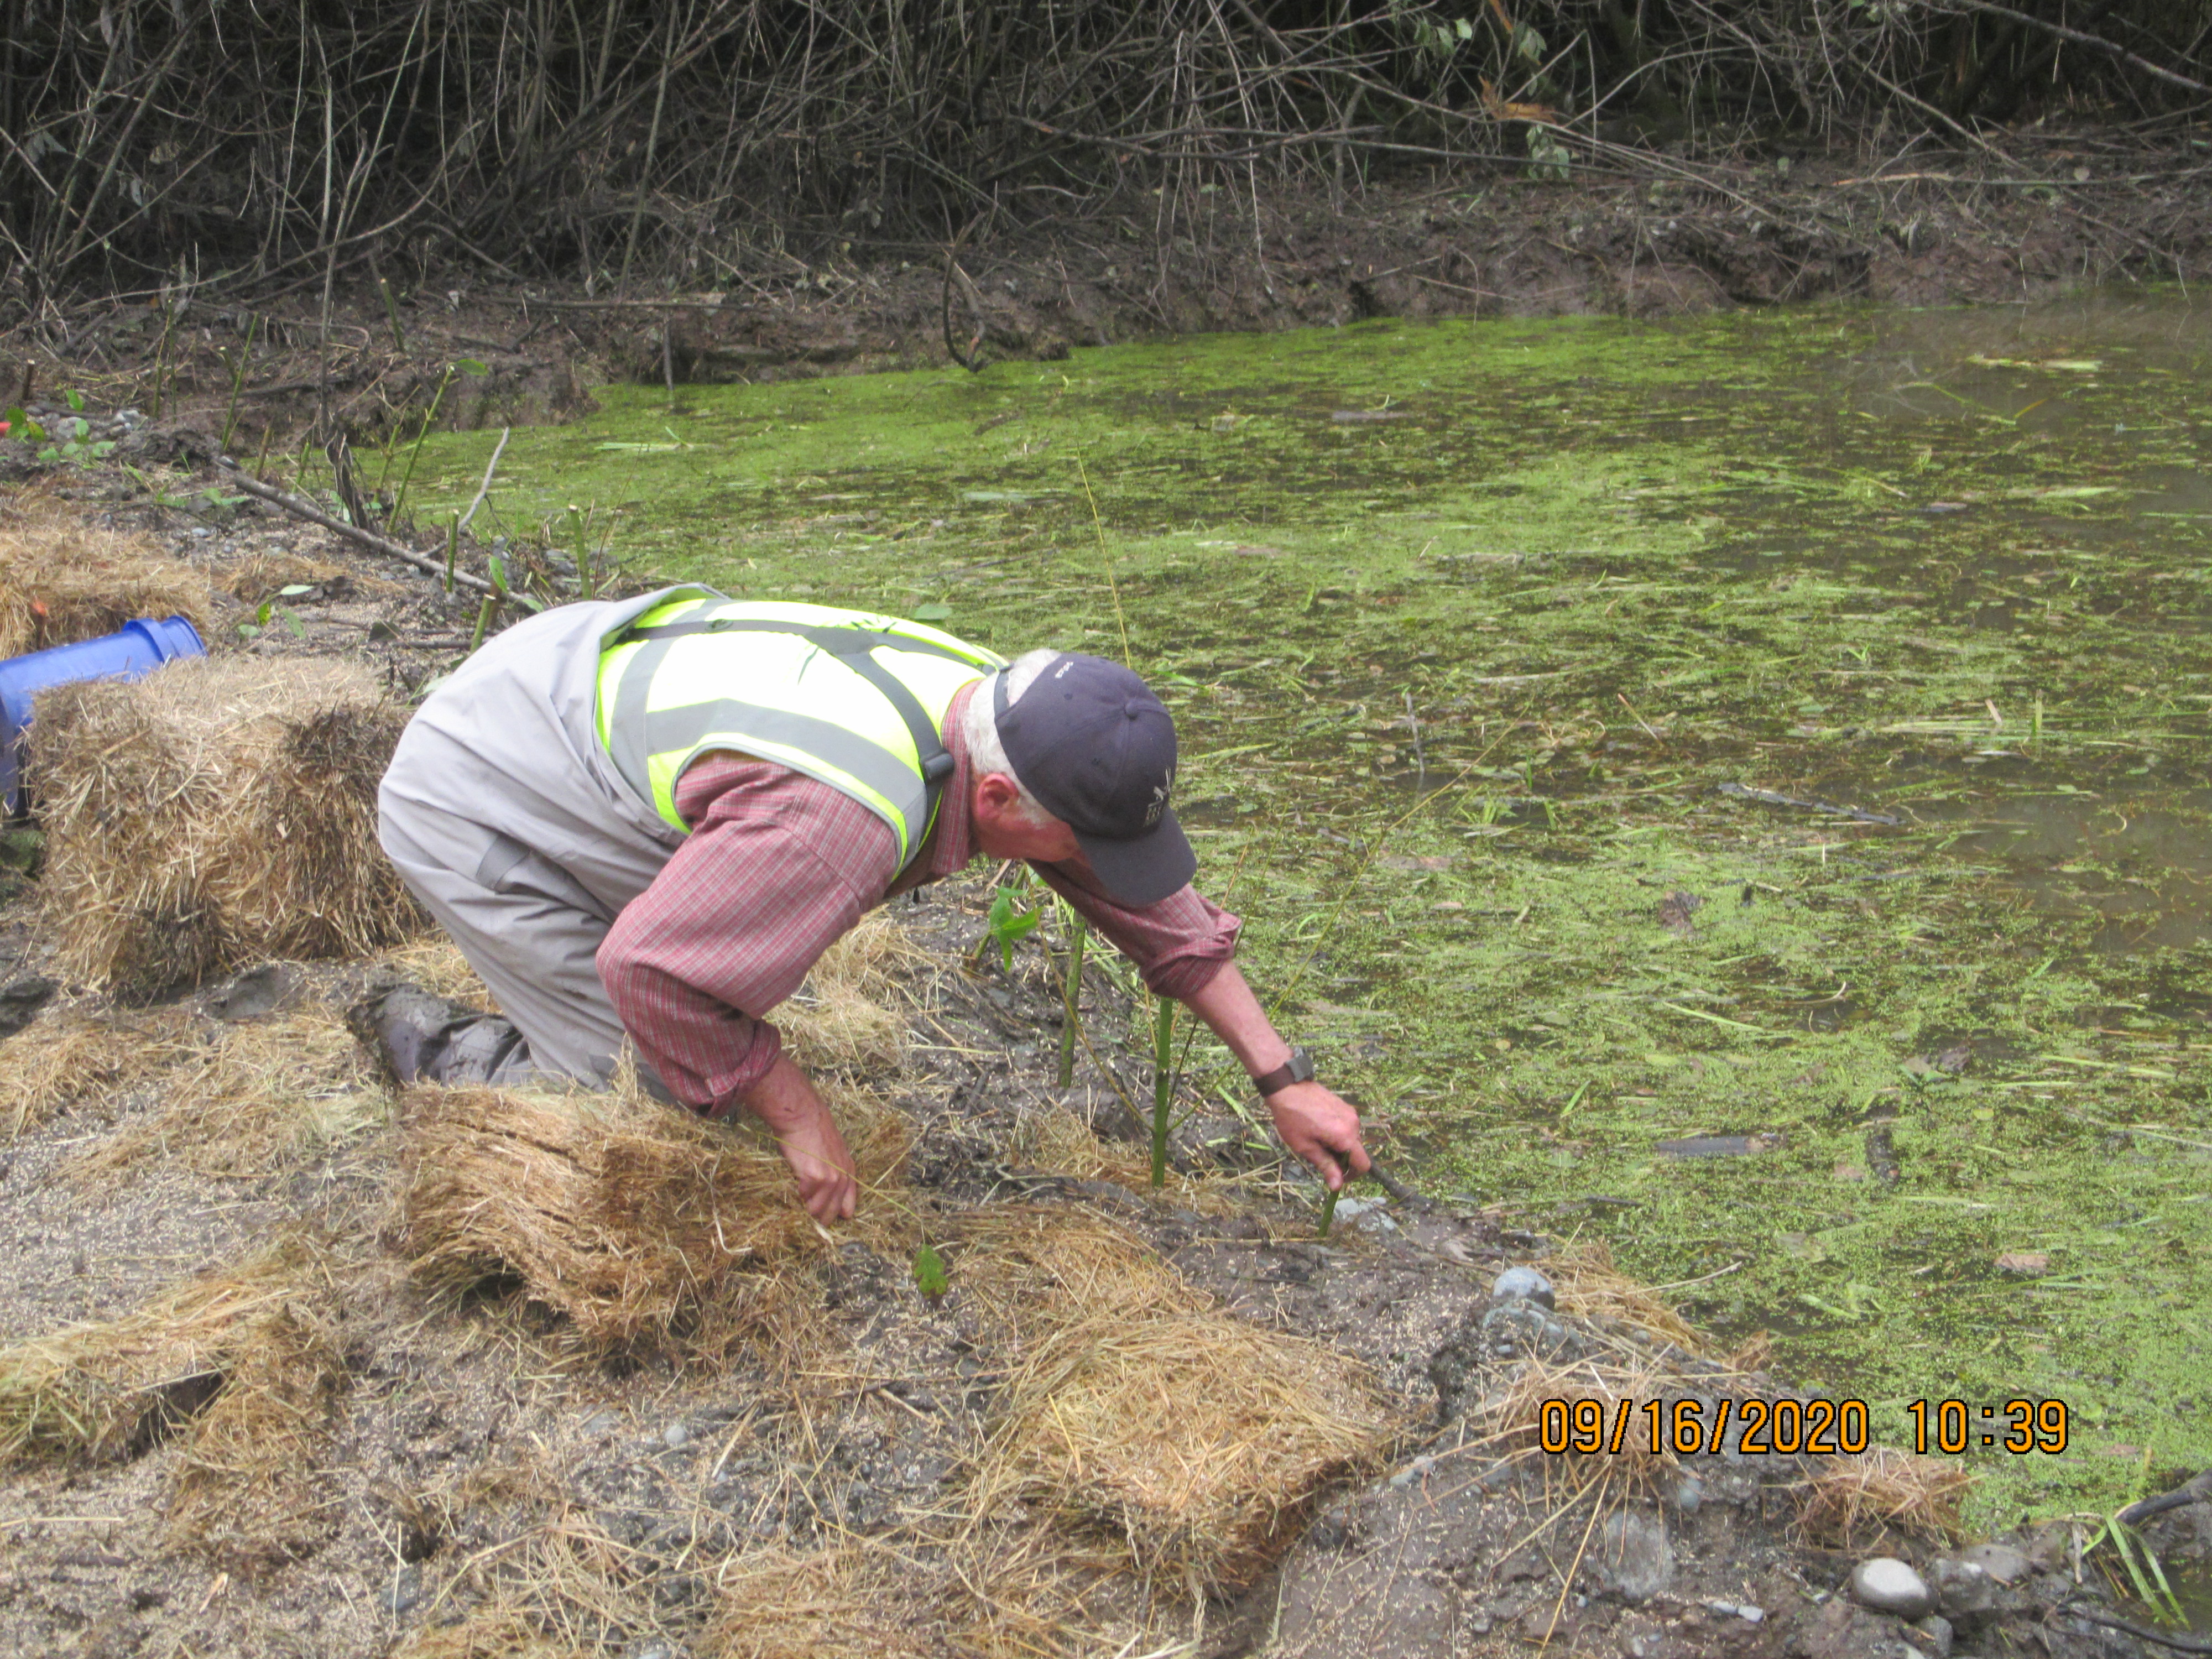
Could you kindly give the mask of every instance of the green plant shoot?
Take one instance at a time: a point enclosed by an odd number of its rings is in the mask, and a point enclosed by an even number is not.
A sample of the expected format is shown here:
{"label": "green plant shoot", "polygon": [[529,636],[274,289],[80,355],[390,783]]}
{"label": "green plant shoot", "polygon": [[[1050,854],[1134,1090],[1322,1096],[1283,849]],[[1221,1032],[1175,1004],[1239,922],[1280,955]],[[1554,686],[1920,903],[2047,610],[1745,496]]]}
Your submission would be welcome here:
{"label": "green plant shoot", "polygon": [[941,1256],[930,1244],[923,1243],[917,1249],[913,1259],[913,1273],[917,1287],[923,1296],[933,1303],[940,1299],[950,1291],[948,1269]]}
{"label": "green plant shoot", "polygon": [[1018,889],[1003,884],[995,890],[987,919],[988,936],[1000,946],[1003,969],[1011,971],[1015,946],[1036,929],[1041,921],[1041,913],[1036,909],[1024,910],[1017,908]]}
{"label": "green plant shoot", "polygon": [[1087,923],[1079,916],[1075,916],[1072,923],[1066,971],[1063,986],[1063,1020],[1059,1043],[1058,1087],[1065,1091],[1073,1085],[1074,1053],[1077,1042],[1081,977],[1087,941]]}
{"label": "green plant shoot", "polygon": [[1157,1188],[1164,1185],[1173,1078],[1171,1068],[1175,1007],[1172,999],[1158,998],[1154,1026],[1154,1108],[1152,1131],[1152,1185]]}

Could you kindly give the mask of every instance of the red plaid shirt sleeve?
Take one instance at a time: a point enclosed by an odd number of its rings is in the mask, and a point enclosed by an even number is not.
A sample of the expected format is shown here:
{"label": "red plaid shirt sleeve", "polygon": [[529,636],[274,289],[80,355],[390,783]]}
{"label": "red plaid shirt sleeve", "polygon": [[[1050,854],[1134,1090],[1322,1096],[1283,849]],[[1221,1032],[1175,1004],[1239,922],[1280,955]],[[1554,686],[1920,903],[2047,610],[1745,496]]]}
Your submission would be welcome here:
{"label": "red plaid shirt sleeve", "polygon": [[797,989],[816,958],[883,897],[896,872],[896,842],[884,820],[838,790],[777,764],[715,754],[694,763],[678,781],[675,804],[693,830],[645,892],[623,909],[597,952],[597,965],[612,1005],[642,1053],[679,1101],[714,1115],[723,1115],[767,1073],[781,1051],[781,1036],[763,1016]]}
{"label": "red plaid shirt sleeve", "polygon": [[1087,872],[1072,866],[1036,865],[1037,874],[1073,906],[1094,928],[1137,964],[1148,988],[1158,994],[1177,999],[1190,997],[1211,981],[1224,963],[1233,959],[1242,920],[1212,903],[1188,884],[1166,897],[1142,908],[1121,906],[1091,886]]}

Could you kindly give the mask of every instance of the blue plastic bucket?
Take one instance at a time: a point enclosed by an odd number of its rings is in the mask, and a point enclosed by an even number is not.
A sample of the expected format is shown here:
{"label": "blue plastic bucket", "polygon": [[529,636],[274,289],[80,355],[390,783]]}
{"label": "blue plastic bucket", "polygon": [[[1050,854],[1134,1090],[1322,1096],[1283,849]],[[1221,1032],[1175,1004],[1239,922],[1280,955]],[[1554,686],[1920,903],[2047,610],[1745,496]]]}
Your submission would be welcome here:
{"label": "blue plastic bucket", "polygon": [[0,796],[9,814],[19,810],[19,752],[24,732],[32,721],[35,696],[56,685],[105,678],[136,679],[172,659],[204,655],[204,645],[189,622],[180,617],[161,619],[136,619],[109,635],[0,660]]}

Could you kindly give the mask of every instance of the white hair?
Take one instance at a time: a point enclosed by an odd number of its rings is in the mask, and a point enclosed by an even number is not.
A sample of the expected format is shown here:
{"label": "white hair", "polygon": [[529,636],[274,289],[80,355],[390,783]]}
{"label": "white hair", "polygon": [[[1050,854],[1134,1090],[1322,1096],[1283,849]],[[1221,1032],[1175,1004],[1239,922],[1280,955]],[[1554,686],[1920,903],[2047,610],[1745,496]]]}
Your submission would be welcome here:
{"label": "white hair", "polygon": [[997,731],[995,714],[997,682],[1003,676],[1010,704],[1021,697],[1052,662],[1062,653],[1048,647],[1024,653],[1004,669],[985,678],[971,693],[963,714],[963,730],[972,778],[994,773],[1012,778],[1019,792],[1024,813],[1033,825],[1054,823],[1053,815],[1036,799],[1010,763]]}

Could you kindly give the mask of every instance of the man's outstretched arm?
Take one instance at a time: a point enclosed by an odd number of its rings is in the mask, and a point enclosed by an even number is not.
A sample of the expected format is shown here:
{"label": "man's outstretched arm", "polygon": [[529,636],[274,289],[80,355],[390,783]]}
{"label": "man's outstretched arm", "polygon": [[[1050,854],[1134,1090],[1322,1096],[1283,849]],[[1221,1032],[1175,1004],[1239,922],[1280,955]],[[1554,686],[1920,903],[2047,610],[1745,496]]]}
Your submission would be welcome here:
{"label": "man's outstretched arm", "polygon": [[787,1054],[780,1054],[767,1073],[741,1097],[745,1107],[765,1123],[776,1138],[781,1152],[793,1173],[802,1205],[821,1222],[844,1219],[854,1216],[859,1192],[853,1158],[826,1106],[806,1077]]}
{"label": "man's outstretched arm", "polygon": [[[1332,1191],[1341,1188],[1350,1173],[1364,1173],[1370,1168],[1356,1109],[1317,1080],[1291,1085],[1267,1098],[1278,1133],[1291,1151],[1315,1168]],[[1273,1027],[1234,962],[1227,962],[1185,1000],[1233,1052],[1249,1074],[1261,1076],[1288,1061],[1291,1049]]]}

